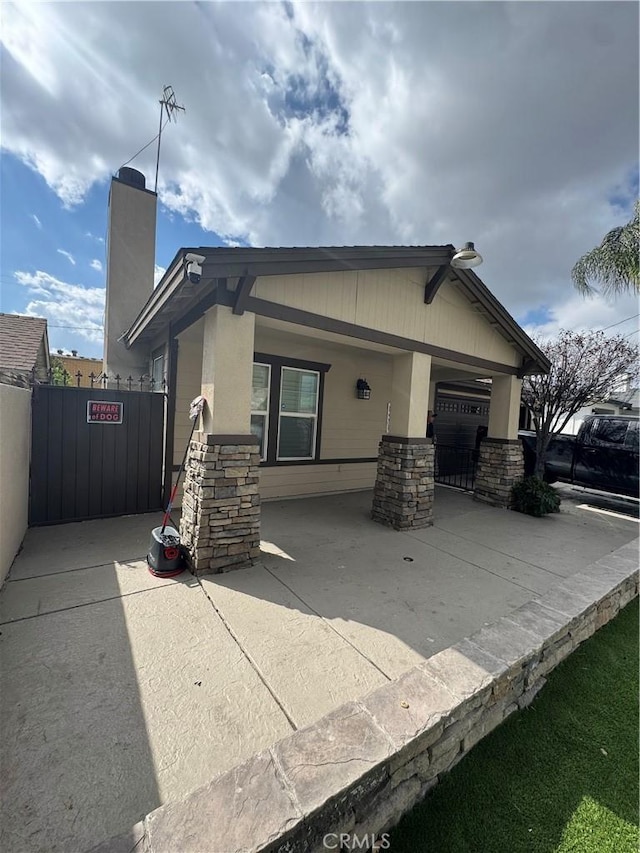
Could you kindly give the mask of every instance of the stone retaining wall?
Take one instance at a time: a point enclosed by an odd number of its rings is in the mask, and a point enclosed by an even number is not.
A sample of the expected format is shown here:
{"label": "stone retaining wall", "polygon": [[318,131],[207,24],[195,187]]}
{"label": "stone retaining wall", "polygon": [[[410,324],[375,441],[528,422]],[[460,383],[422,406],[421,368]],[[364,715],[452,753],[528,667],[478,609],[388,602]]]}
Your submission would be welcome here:
{"label": "stone retaining wall", "polygon": [[545,683],[548,673],[638,594],[638,541],[618,550],[463,641],[439,653],[358,701],[349,703],[216,778],[181,801],[159,807],[131,831],[94,849],[94,853],[123,853],[137,844],[138,853],[247,853],[260,850],[287,853],[328,850],[322,839],[330,833],[332,846],[341,832],[372,838],[390,829],[478,742],[512,713],[527,706]]}
{"label": "stone retaining wall", "polygon": [[411,439],[389,436],[383,436],[379,446],[378,464],[371,517],[376,521],[400,530],[429,526],[432,522],[432,513],[434,494],[434,448],[431,439]]}
{"label": "stone retaining wall", "polygon": [[485,438],[480,445],[474,488],[474,497],[478,500],[494,506],[509,508],[512,504],[511,491],[514,484],[524,477],[524,460],[522,443],[518,440],[513,441]]}
{"label": "stone retaining wall", "polygon": [[250,444],[251,437],[247,435],[245,444],[219,443],[214,436],[198,432],[191,442],[188,463],[186,467],[180,526],[181,541],[187,550],[192,569],[198,573],[225,571],[250,565],[260,555],[260,540],[259,453],[255,444]]}

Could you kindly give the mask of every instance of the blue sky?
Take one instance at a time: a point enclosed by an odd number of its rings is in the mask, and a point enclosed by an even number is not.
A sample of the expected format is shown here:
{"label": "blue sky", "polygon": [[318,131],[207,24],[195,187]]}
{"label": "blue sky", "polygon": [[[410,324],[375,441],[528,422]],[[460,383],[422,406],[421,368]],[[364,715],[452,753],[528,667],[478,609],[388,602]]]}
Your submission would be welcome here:
{"label": "blue sky", "polygon": [[[41,271],[62,282],[88,289],[104,289],[106,268],[105,244],[109,185],[108,178],[93,185],[82,204],[66,208],[41,176],[11,154],[4,153],[0,159],[0,178],[2,185],[2,205],[0,209],[0,232],[2,236],[2,251],[0,255],[1,310],[6,313],[32,313],[28,308],[31,303],[47,304],[35,288],[19,282],[15,274],[21,271],[32,276]],[[214,233],[204,231],[198,224],[159,205],[157,228],[156,263],[165,268],[181,246],[222,245],[223,241]],[[96,321],[86,325],[81,319],[54,317],[49,320],[49,341],[52,349],[76,350],[83,356],[102,357],[102,344],[95,329],[102,324],[99,308],[92,314]]]}
{"label": "blue sky", "polygon": [[[186,111],[164,131],[160,177],[156,264],[163,269],[181,246],[250,245],[460,244],[473,239],[486,261],[478,271],[489,288],[530,332],[552,333],[559,328],[599,328],[623,321],[615,330],[634,334],[637,300],[582,299],[571,285],[570,267],[611,228],[628,220],[638,191],[638,6],[630,3],[161,3],[46,3],[3,6],[2,51],[2,250],[0,257],[1,310],[47,316],[52,346],[99,357],[105,278],[105,238],[109,177],[157,132],[158,97],[169,82]],[[153,179],[156,147],[152,144],[131,164]]]}

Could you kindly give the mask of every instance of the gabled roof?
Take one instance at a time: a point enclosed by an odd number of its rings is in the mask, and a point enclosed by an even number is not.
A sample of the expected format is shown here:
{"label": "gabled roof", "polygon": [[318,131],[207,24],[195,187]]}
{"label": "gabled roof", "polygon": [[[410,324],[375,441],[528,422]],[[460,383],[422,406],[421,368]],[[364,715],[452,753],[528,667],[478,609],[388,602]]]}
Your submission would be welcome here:
{"label": "gabled roof", "polygon": [[32,370],[36,365],[38,354],[41,346],[44,342],[45,359],[48,359],[48,353],[47,320],[42,318],[12,314],[0,313],[0,368],[16,370]]}
{"label": "gabled roof", "polygon": [[[474,307],[483,314],[523,356],[523,373],[547,372],[551,366],[547,358],[472,270],[452,269],[449,265],[455,251],[453,244],[438,246],[380,246],[272,248],[253,248],[205,247],[180,249],[158,285],[132,325],[123,337],[127,345],[150,340],[164,328],[205,303],[221,281],[228,279],[239,279],[237,291],[240,301],[248,295],[257,276],[266,276],[351,270],[409,268],[439,268],[448,275],[457,279]],[[186,271],[185,256],[188,252],[204,256],[201,281],[197,286],[190,284]]]}

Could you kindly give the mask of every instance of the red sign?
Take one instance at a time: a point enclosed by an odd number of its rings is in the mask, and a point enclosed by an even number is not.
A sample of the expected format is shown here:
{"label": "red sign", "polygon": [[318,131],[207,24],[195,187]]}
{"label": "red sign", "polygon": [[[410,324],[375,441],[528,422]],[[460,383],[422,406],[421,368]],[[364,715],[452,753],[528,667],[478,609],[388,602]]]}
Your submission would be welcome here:
{"label": "red sign", "polygon": [[123,424],[123,402],[93,401],[89,400],[87,403],[87,423],[102,423]]}

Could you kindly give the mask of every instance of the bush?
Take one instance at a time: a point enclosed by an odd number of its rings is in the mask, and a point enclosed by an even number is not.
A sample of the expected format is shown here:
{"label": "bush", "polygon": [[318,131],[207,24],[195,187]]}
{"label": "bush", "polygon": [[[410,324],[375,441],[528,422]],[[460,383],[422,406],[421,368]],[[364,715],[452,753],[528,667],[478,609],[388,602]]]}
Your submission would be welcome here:
{"label": "bush", "polygon": [[557,493],[551,486],[534,476],[529,476],[520,481],[513,486],[511,494],[513,510],[538,517],[554,512],[559,512],[561,500]]}

